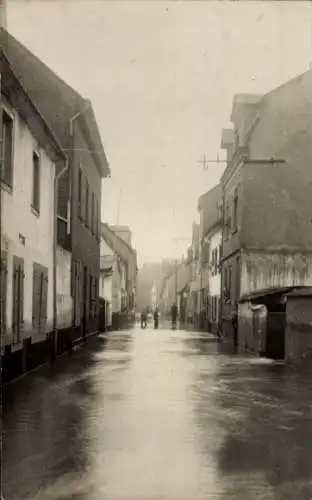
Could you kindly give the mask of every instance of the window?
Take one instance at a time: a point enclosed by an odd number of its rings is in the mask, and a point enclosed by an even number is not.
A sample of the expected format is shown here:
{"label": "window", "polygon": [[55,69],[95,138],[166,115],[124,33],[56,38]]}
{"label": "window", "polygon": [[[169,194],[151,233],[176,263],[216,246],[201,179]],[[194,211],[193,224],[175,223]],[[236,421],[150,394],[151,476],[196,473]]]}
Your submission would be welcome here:
{"label": "window", "polygon": [[223,290],[224,300],[226,301],[228,297],[227,298],[228,286],[228,270],[226,266],[223,271]]}
{"label": "window", "polygon": [[233,232],[237,231],[237,225],[238,207],[238,192],[237,187],[234,192],[233,209]]}
{"label": "window", "polygon": [[216,251],[212,250],[211,259],[211,267],[212,275],[214,275],[215,265],[215,252]]}
{"label": "window", "polygon": [[89,184],[87,180],[86,181],[86,191],[85,208],[85,222],[87,227],[89,227]]}
{"label": "window", "polygon": [[92,319],[93,317],[93,278],[90,274],[89,279],[89,319]]}
{"label": "window", "polygon": [[2,111],[2,153],[1,176],[2,182],[6,184],[7,186],[12,187],[13,183],[13,119],[4,111]]}
{"label": "window", "polygon": [[229,266],[228,271],[228,291],[227,295],[230,302],[231,301],[232,295],[232,268],[233,267]]}
{"label": "window", "polygon": [[24,270],[24,260],[16,256],[13,256],[12,296],[12,321],[13,343],[19,343],[21,339],[21,335],[23,327],[24,319],[24,277],[25,279]]}
{"label": "window", "polygon": [[232,267],[230,266],[224,268],[224,277],[223,281],[224,299],[225,302],[230,302],[232,293],[231,294],[232,288]]}
{"label": "window", "polygon": [[218,272],[219,274],[221,270],[221,266],[222,252],[222,247],[223,246],[219,245],[218,250]]}
{"label": "window", "polygon": [[33,169],[32,190],[32,201],[31,205],[34,210],[39,213],[40,209],[40,162],[39,155],[35,152],[33,152]]}
{"label": "window", "polygon": [[215,255],[214,264],[215,262],[214,270],[215,276],[218,272],[218,248],[215,248],[214,253],[215,251]]}
{"label": "window", "polygon": [[96,230],[97,240],[100,241],[100,223],[101,225],[100,216],[100,205],[98,199],[96,202]]}
{"label": "window", "polygon": [[230,226],[229,225],[230,221],[229,208],[229,204],[227,201],[225,212],[225,239],[228,239],[229,235]]}
{"label": "window", "polygon": [[95,234],[95,209],[96,211],[95,202],[95,196],[93,192],[92,195],[92,202],[91,211],[92,209],[91,218],[91,230],[92,234]]}
{"label": "window", "polygon": [[33,267],[33,287],[32,310],[32,319],[33,329],[36,334],[41,334],[46,332],[47,318],[47,308],[48,286],[48,269],[34,262]]}
{"label": "window", "polygon": [[5,334],[6,330],[7,320],[7,297],[8,283],[7,256],[5,252],[1,252],[1,289],[0,318],[1,326],[0,335]]}
{"label": "window", "polygon": [[78,178],[78,216],[81,220],[82,216],[82,185],[83,181],[82,176],[82,171],[81,167],[79,167]]}

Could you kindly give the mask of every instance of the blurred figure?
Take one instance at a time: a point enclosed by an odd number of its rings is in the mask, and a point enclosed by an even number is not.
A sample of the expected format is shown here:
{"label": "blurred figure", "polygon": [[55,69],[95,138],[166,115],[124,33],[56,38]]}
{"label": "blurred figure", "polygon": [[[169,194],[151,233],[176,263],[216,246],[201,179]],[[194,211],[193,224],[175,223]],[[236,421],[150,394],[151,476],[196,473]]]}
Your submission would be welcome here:
{"label": "blurred figure", "polygon": [[172,308],[171,306],[171,310],[172,328],[174,329],[176,328],[176,324],[177,320],[178,311],[176,303],[173,303]]}
{"label": "blurred figure", "polygon": [[144,329],[146,328],[147,324],[147,315],[146,311],[142,311],[141,316],[141,328]]}
{"label": "blurred figure", "polygon": [[154,329],[158,329],[159,323],[159,314],[157,306],[154,312]]}

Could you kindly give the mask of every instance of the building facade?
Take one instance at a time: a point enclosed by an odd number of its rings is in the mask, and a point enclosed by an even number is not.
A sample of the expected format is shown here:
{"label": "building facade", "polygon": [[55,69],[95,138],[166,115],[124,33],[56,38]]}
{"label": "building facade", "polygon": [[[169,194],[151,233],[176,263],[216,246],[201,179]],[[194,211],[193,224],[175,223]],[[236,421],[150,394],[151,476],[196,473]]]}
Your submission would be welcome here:
{"label": "building facade", "polygon": [[58,179],[57,206],[57,241],[60,247],[71,253],[71,294],[73,301],[73,311],[71,328],[72,340],[86,339],[89,334],[97,331],[99,307],[98,299],[100,263],[101,180],[109,174],[109,168],[91,103],[82,97],[6,31],[1,29],[1,45],[8,58],[13,69],[25,89],[65,152],[67,159],[67,167]]}
{"label": "building facade", "polygon": [[[223,228],[222,287],[222,326],[226,337],[245,349],[259,351],[259,345],[264,345],[266,354],[275,357],[285,357],[285,333],[286,303],[285,294],[294,287],[311,285],[312,276],[311,185],[312,176],[309,164],[312,152],[309,137],[312,131],[311,113],[312,109],[312,99],[309,91],[312,83],[312,70],[264,96],[252,95],[239,95],[234,98],[232,116],[233,130],[223,131],[222,147],[227,150],[228,163],[222,178],[224,224]],[[255,305],[262,305],[261,314]],[[234,327],[238,316],[238,330]]]}
{"label": "building facade", "polygon": [[218,331],[219,321],[221,290],[221,267],[222,245],[222,187],[219,184],[200,197],[198,207],[200,218],[200,265],[201,287],[201,326],[203,330],[215,333]]}
{"label": "building facade", "polygon": [[[111,302],[112,328],[116,329],[120,327],[126,326],[134,322],[135,318],[136,290],[137,262],[137,258],[135,250],[123,239],[115,233],[109,225],[101,223],[101,257],[102,261],[109,261],[111,268],[111,287],[112,295]],[[105,271],[103,267],[101,272],[102,278]]]}
{"label": "building facade", "polygon": [[32,359],[37,356],[39,347],[44,351],[48,349],[47,340],[54,330],[55,320],[54,302],[55,256],[54,236],[55,220],[55,179],[58,171],[66,165],[66,155],[28,94],[21,84],[2,50],[0,55],[1,69],[1,132],[2,136],[1,159],[1,316],[2,352],[5,356],[5,377],[16,368],[17,373],[31,368]]}

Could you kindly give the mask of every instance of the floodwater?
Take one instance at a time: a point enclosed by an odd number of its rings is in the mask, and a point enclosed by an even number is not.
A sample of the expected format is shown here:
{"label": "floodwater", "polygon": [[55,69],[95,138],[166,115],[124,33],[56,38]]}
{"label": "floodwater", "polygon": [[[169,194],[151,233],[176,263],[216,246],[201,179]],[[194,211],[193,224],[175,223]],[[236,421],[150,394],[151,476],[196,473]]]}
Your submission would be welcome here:
{"label": "floodwater", "polygon": [[266,360],[226,352],[212,337],[189,332],[162,329],[155,331],[150,327],[145,330],[137,329],[109,334],[107,340],[100,336],[71,357],[63,357],[54,369],[46,368],[8,387],[6,396],[3,491],[6,500],[34,499],[39,500],[152,500],[257,499],[308,500],[312,497],[312,378],[306,374],[299,374]]}

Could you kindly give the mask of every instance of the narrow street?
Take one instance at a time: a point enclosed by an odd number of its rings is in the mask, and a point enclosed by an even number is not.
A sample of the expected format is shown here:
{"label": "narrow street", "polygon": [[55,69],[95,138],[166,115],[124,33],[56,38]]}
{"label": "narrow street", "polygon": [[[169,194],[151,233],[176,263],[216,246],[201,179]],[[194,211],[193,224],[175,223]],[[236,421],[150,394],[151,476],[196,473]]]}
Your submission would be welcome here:
{"label": "narrow street", "polygon": [[68,357],[59,360],[55,369],[45,368],[8,387],[5,397],[6,402],[4,456],[5,460],[4,495],[6,500],[83,500],[132,500],[261,499],[306,500],[312,497],[312,426],[312,380],[306,375],[296,374],[266,360],[228,353],[211,338],[205,339],[194,333],[161,329],[155,332],[150,325],[146,330],[137,329],[109,334],[107,342],[104,337],[91,339],[89,346],[73,354],[69,363]]}

